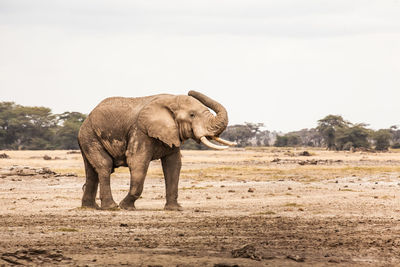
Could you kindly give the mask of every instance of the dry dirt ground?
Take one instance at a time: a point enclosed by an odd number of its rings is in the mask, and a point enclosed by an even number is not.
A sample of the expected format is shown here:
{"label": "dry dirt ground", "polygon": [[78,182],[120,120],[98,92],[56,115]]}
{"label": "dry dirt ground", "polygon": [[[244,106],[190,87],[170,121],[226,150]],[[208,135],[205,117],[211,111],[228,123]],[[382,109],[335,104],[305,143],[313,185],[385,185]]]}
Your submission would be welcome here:
{"label": "dry dirt ground", "polygon": [[[298,266],[361,265],[384,266],[400,264],[400,151],[393,151],[385,153],[355,152],[330,152],[321,150],[264,148],[259,149],[216,151],[183,151],[183,167],[180,184],[179,199],[184,208],[183,212],[168,212],[163,210],[164,200],[164,184],[159,161],[153,162],[149,171],[142,196],[137,202],[137,211],[114,210],[107,211],[80,209],[84,173],[81,156],[63,151],[0,151],[9,155],[10,159],[0,159],[0,264],[95,266],[99,265],[160,266]],[[112,188],[115,200],[120,201],[127,192],[129,185],[128,171],[124,167],[112,175]],[[309,151],[308,156],[301,155],[304,150]],[[44,155],[50,156],[51,160],[43,160]]]}

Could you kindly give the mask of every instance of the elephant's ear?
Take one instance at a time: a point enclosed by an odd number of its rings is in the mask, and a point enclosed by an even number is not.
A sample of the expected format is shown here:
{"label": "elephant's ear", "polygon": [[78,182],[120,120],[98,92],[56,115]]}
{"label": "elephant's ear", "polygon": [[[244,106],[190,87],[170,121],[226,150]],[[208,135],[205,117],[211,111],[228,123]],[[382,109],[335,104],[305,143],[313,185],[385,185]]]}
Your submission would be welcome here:
{"label": "elephant's ear", "polygon": [[180,141],[178,127],[174,119],[174,115],[167,105],[163,104],[163,101],[159,100],[154,100],[145,107],[142,110],[139,114],[138,121],[139,128],[149,136],[158,139],[166,144],[172,148],[172,146],[179,147],[181,143]]}

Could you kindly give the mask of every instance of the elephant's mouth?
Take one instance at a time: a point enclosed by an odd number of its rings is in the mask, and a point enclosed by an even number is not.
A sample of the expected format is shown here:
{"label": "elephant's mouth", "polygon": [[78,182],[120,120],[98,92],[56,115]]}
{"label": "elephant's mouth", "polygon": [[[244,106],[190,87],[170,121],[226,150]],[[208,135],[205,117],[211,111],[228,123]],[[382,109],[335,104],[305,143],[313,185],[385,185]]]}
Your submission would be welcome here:
{"label": "elephant's mouth", "polygon": [[[228,141],[223,139],[219,137],[211,136],[202,136],[199,138],[196,137],[190,124],[188,123],[183,123],[179,124],[179,135],[181,142],[191,138],[197,141],[202,143],[208,147],[214,149],[221,150],[226,149],[230,146],[233,146],[238,145],[234,142]],[[211,142],[211,140],[216,141],[218,144]]]}
{"label": "elephant's mouth", "polygon": [[194,138],[194,134],[192,129],[190,125],[191,124],[185,123],[181,123],[179,126],[179,137],[181,141],[181,142],[191,138]]}

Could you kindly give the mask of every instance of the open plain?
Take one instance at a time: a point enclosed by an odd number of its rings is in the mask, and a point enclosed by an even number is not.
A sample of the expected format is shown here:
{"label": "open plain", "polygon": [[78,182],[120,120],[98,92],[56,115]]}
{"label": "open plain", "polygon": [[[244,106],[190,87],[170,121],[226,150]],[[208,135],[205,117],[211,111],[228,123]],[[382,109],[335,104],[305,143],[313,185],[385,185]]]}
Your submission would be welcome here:
{"label": "open plain", "polygon": [[[179,200],[185,210],[181,212],[163,211],[165,190],[160,161],[152,162],[146,180],[142,197],[136,203],[137,211],[114,210],[110,211],[80,209],[80,200],[85,179],[81,154],[68,151],[0,151],[10,156],[0,160],[0,265],[62,265],[85,266],[109,265],[152,266],[299,266],[359,265],[384,266],[400,264],[400,150],[383,153],[363,152],[336,152],[306,148],[259,148],[255,149],[235,149],[224,151],[183,151],[183,162],[179,190]],[[118,202],[123,199],[129,187],[129,176],[127,168],[120,168],[111,176],[114,199]]]}

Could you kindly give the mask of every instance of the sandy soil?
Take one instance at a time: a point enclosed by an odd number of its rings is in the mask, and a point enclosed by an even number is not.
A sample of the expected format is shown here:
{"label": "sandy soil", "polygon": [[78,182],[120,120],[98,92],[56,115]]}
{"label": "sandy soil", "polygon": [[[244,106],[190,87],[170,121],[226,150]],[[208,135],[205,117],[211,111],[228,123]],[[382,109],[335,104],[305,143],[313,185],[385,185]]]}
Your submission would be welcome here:
{"label": "sandy soil", "polygon": [[[184,208],[184,212],[168,212],[163,210],[164,200],[164,183],[159,161],[151,164],[142,197],[136,202],[137,211],[105,211],[80,209],[80,201],[84,179],[83,163],[79,154],[69,154],[65,151],[0,151],[9,155],[11,159],[0,159],[0,264],[95,266],[99,265],[162,266],[289,266],[369,265],[378,266],[398,265],[400,261],[400,207],[399,202],[400,152],[378,153],[354,152],[332,152],[308,149],[310,156],[300,156],[303,150],[266,148],[253,150],[205,151],[184,151],[179,196],[180,202]],[[115,201],[120,201],[126,195],[129,185],[129,177],[126,168],[113,173],[112,186]],[[41,167],[46,167],[57,173],[44,172]],[[53,160],[43,160],[44,155],[50,156]]]}

